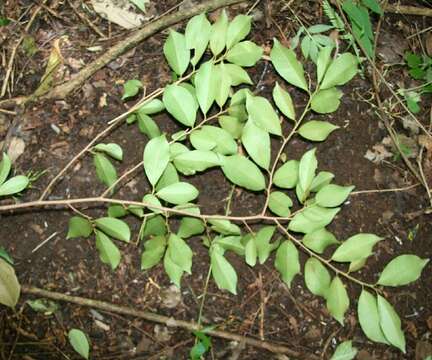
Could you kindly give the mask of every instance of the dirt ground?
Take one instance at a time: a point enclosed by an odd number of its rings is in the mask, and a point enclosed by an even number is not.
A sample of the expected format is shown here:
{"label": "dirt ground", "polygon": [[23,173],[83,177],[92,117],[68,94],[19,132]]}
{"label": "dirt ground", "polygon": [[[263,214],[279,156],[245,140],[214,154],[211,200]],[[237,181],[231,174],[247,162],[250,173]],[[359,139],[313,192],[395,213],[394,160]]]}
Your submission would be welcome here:
{"label": "dirt ground", "polygon": [[[227,256],[236,269],[239,279],[237,297],[221,291],[210,281],[203,313],[204,324],[218,324],[218,328],[237,334],[258,338],[263,332],[265,340],[285,345],[303,354],[315,354],[327,359],[340,341],[351,340],[360,351],[358,359],[423,359],[422,354],[431,354],[432,310],[432,266],[426,267],[421,278],[412,285],[390,289],[385,293],[400,315],[407,340],[407,355],[393,348],[369,342],[360,330],[355,309],[360,288],[347,283],[351,304],[343,327],[330,317],[323,301],[306,290],[302,276],[296,276],[290,290],[282,283],[273,266],[274,256],[264,264],[250,268],[240,258],[231,254]],[[101,263],[92,238],[65,240],[70,211],[49,209],[0,214],[0,243],[15,260],[15,268],[21,283],[68,294],[106,301],[189,321],[197,320],[209,262],[207,251],[198,237],[188,241],[194,252],[193,275],[184,277],[180,294],[173,291],[161,264],[146,272],[140,270],[141,246],[119,244],[123,257],[119,268],[114,272]],[[124,112],[132,104],[120,101],[122,90],[121,82],[138,77],[151,91],[170,82],[170,71],[163,57],[162,48],[166,33],[157,34],[95,74],[83,86],[64,100],[37,102],[18,112],[20,126],[13,135],[24,141],[25,151],[14,164],[18,173],[47,170],[21,200],[27,201],[37,199],[52,177],[114,117]],[[66,303],[58,303],[59,309],[51,316],[34,312],[25,302],[30,296],[22,295],[17,314],[0,306],[0,352],[4,359],[78,359],[68,343],[66,333],[72,327],[84,329],[92,341],[92,359],[186,359],[195,339],[191,333],[141,320]],[[344,96],[338,112],[324,117],[342,128],[323,143],[314,145],[296,138],[286,150],[288,159],[298,159],[304,151],[316,145],[320,169],[333,172],[338,185],[356,185],[356,191],[405,187],[417,182],[396,155],[376,164],[364,157],[367,151],[379,151],[387,134],[373,106],[370,70],[366,64],[364,77],[358,76],[343,89]],[[430,215],[426,211],[430,206],[424,189],[420,186],[407,191],[353,195],[329,228],[340,240],[360,232],[376,233],[386,239],[376,246],[374,254],[356,276],[374,282],[388,260],[402,253],[416,254],[424,259],[432,256]],[[111,36],[104,41],[78,17],[69,4],[79,8],[80,1],[53,1],[49,9],[44,8],[30,30],[39,51],[29,58],[21,48],[15,64],[14,90],[5,97],[30,94],[38,85],[54,40],[63,37],[61,48],[66,79],[100,54],[87,49],[99,45],[105,50],[129,32],[96,17],[91,19],[102,32]],[[407,40],[408,36],[432,25],[430,18],[419,16],[388,15],[382,23],[378,52],[378,65],[394,88],[414,86],[401,64],[404,49],[418,50],[425,33]],[[298,26],[289,9],[281,10],[285,2],[261,1],[253,12],[255,17],[251,37],[258,45],[270,45],[273,37],[293,37]],[[96,180],[91,157],[86,155],[55,188],[49,199],[97,196],[105,188]],[[218,169],[190,179],[200,191],[199,203],[203,213],[223,213],[231,186]],[[123,125],[106,138],[104,142],[116,142],[124,148],[125,160],[117,165],[120,174],[140,161],[146,140],[135,125]],[[253,347],[213,338],[210,359],[286,359]],[[232,215],[251,215],[259,211],[263,198],[243,190],[233,192]],[[255,84],[260,83],[261,96],[269,96],[275,80],[281,81],[268,62],[262,61],[249,72]],[[294,1],[291,7],[305,24],[326,23],[319,1]],[[117,197],[136,200],[148,190],[141,171],[118,191]],[[3,6],[3,14],[17,19],[25,9],[35,7],[32,1],[8,0]],[[162,130],[170,134],[181,129],[167,115],[154,117]],[[428,127],[431,105],[430,96],[424,96],[418,118]],[[4,138],[15,116],[0,112],[0,139]],[[5,49],[12,46],[19,35],[3,27],[2,45]],[[155,2],[154,14],[161,14],[175,5],[175,1]],[[247,2],[229,8],[230,14],[247,11],[255,2]],[[105,207],[84,210],[91,216],[104,215]],[[134,218],[126,218],[136,235],[140,225]],[[396,120],[395,129],[408,136],[413,135]],[[294,102],[301,105],[307,100],[293,90]],[[383,87],[382,100],[393,101],[390,94]],[[426,7],[425,2],[419,1],[410,4]],[[40,247],[35,248],[51,235],[50,240]]]}

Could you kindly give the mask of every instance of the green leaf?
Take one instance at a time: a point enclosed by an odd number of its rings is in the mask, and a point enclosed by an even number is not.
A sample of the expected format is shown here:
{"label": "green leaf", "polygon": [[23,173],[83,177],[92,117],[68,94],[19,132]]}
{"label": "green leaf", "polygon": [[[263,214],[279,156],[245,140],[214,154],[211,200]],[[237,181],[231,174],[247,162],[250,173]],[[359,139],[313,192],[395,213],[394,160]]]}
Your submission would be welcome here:
{"label": "green leaf", "polygon": [[334,26],[332,25],[321,24],[317,24],[312,26],[311,26],[307,29],[309,34],[315,34],[330,31],[328,30],[334,29]]}
{"label": "green leaf", "polygon": [[163,101],[166,108],[169,113],[177,120],[184,125],[190,127],[194,126],[196,118],[196,114],[198,107],[197,102],[191,93],[182,86],[174,85],[170,85],[165,87],[163,97]]}
{"label": "green leaf", "polygon": [[188,49],[195,49],[194,56],[191,61],[192,65],[196,65],[201,58],[207,47],[208,43],[210,39],[211,31],[211,25],[204,13],[202,13],[191,18],[188,22],[186,27],[185,32],[186,45]]}
{"label": "green leaf", "polygon": [[363,331],[367,337],[371,340],[375,342],[380,342],[385,344],[389,344],[388,343],[381,329],[380,324],[380,317],[379,317],[377,301],[374,295],[370,294],[367,290],[362,290],[358,303],[358,317],[360,325]]}
{"label": "green leaf", "polygon": [[3,153],[3,157],[1,162],[0,163],[0,185],[2,185],[7,178],[10,172],[11,168],[11,163],[10,159],[6,153]]}
{"label": "green leaf", "polygon": [[219,289],[224,289],[230,292],[235,295],[237,294],[236,288],[237,284],[237,275],[235,270],[232,266],[226,259],[220,251],[215,250],[211,252],[211,267],[212,275]]}
{"label": "green leaf", "polygon": [[143,114],[149,115],[161,112],[165,109],[165,107],[162,101],[158,99],[153,99],[145,103],[136,111]]}
{"label": "green leaf", "polygon": [[304,271],[305,283],[307,287],[312,294],[326,298],[328,292],[330,288],[331,278],[329,273],[326,267],[317,259],[311,256],[306,262]]}
{"label": "green leaf", "polygon": [[357,74],[358,68],[358,62],[355,56],[350,53],[343,53],[330,64],[324,77],[320,87],[321,90],[332,88],[332,87],[345,84],[353,78]]}
{"label": "green leaf", "polygon": [[117,179],[117,173],[115,168],[110,161],[106,156],[102,154],[96,153],[94,156],[94,163],[96,170],[96,174],[99,180],[107,186],[110,187]]}
{"label": "green leaf", "polygon": [[320,84],[326,73],[331,61],[331,53],[334,47],[330,46],[326,46],[321,49],[318,56],[317,63],[317,83]]}
{"label": "green leaf", "polygon": [[155,137],[161,136],[161,132],[158,126],[154,120],[149,116],[139,111],[137,113],[138,125],[140,132],[146,135],[151,139]]}
{"label": "green leaf", "polygon": [[144,220],[142,235],[143,238],[147,236],[154,236],[165,235],[167,231],[165,219],[161,215],[157,215],[148,219]]}
{"label": "green leaf", "polygon": [[94,150],[103,152],[115,159],[121,161],[123,158],[123,153],[122,149],[118,144],[112,143],[107,144],[102,143],[98,144],[94,147]]}
{"label": "green leaf", "polygon": [[151,194],[147,194],[143,197],[142,202],[145,203],[156,206],[157,207],[154,207],[147,205],[147,208],[151,211],[155,213],[162,213],[162,211],[158,208],[162,207],[162,206],[159,200],[155,195]]}
{"label": "green leaf", "polygon": [[170,155],[171,159],[173,159],[179,155],[185,153],[189,152],[189,149],[184,145],[180,143],[176,142],[170,144]]}
{"label": "green leaf", "polygon": [[297,249],[293,243],[287,240],[285,240],[279,247],[276,253],[275,264],[275,268],[280,272],[282,279],[289,288],[292,280],[300,271],[299,254]]}
{"label": "green leaf", "polygon": [[233,138],[237,139],[241,137],[242,132],[244,125],[244,123],[240,121],[236,118],[231,116],[220,116],[218,119],[219,124],[223,130],[224,130],[230,134]]}
{"label": "green leaf", "polygon": [[171,252],[166,250],[164,258],[164,268],[170,279],[170,281],[180,288],[180,284],[182,275],[183,275],[183,271],[173,260],[171,256]]}
{"label": "green leaf", "polygon": [[365,258],[371,255],[373,246],[378,242],[383,239],[373,234],[362,233],[353,236],[348,239],[341,244],[337,249],[333,255],[332,260],[340,262],[350,262]]}
{"label": "green leaf", "polygon": [[192,236],[200,234],[204,232],[205,228],[203,224],[202,220],[196,218],[188,217],[183,217],[181,220],[178,232],[178,236],[182,238],[188,238]]}
{"label": "green leaf", "polygon": [[222,62],[215,67],[214,78],[215,96],[215,100],[221,109],[228,99],[232,83],[231,75],[228,70],[226,65]]}
{"label": "green leaf", "polygon": [[156,191],[158,191],[163,188],[169,185],[176,183],[180,181],[179,178],[177,171],[175,167],[172,163],[168,163],[168,164],[158,182],[156,186]]}
{"label": "green leaf", "polygon": [[249,155],[256,164],[265,169],[268,169],[270,165],[271,151],[270,140],[270,136],[266,131],[255,125],[253,121],[248,120],[244,126],[242,135],[241,139],[242,143]]}
{"label": "green leaf", "polygon": [[71,329],[68,334],[68,338],[71,345],[76,352],[81,356],[86,359],[90,358],[89,357],[89,350],[90,346],[87,337],[84,332],[78,329]]}
{"label": "green leaf", "polygon": [[212,225],[211,228],[212,230],[225,235],[239,235],[241,232],[240,228],[236,225],[232,223],[228,220],[220,219],[208,219],[208,223]]}
{"label": "green leaf", "polygon": [[49,316],[58,311],[59,307],[59,305],[53,301],[45,299],[37,299],[35,300],[27,300],[26,302],[35,312],[39,312],[43,314],[45,316]]}
{"label": "green leaf", "polygon": [[209,168],[220,165],[221,163],[219,158],[217,154],[213,152],[209,151],[199,150],[194,150],[183,153],[179,155],[174,158],[174,164],[177,170],[186,175],[194,175],[198,171],[204,171]]}
{"label": "green leaf", "polygon": [[114,238],[122,241],[129,242],[131,234],[129,227],[127,223],[119,219],[107,217],[103,217],[98,219],[94,222],[97,228],[98,228],[105,233],[110,236],[114,237]]}
{"label": "green leaf", "polygon": [[407,254],[405,255],[401,255],[391,260],[385,267],[379,278],[378,283],[379,285],[390,286],[399,286],[406,285],[417,280],[421,275],[423,269],[429,261],[429,259],[422,259],[415,255],[411,255]]}
{"label": "green leaf", "polygon": [[130,0],[138,9],[144,13],[146,12],[145,5],[148,1],[149,0]]}
{"label": "green leaf", "polygon": [[214,81],[217,80],[216,75],[216,70],[215,66],[212,61],[208,61],[201,65],[195,76],[195,80],[196,94],[199,105],[204,115],[207,113],[214,101],[218,84]]}
{"label": "green leaf", "polygon": [[256,264],[258,252],[257,254],[257,248],[256,244],[255,239],[252,234],[248,234],[242,239],[243,245],[244,243],[245,255],[245,261],[249,266],[254,267]]}
{"label": "green leaf", "polygon": [[322,254],[328,246],[340,243],[333,234],[324,228],[316,230],[305,235],[302,242],[307,247],[317,253]]}
{"label": "green leaf", "polygon": [[306,60],[308,59],[311,49],[312,46],[314,46],[310,37],[306,36],[302,39],[301,44],[301,50],[303,55]]}
{"label": "green leaf", "polygon": [[158,181],[162,175],[169,161],[170,156],[169,151],[169,145],[166,139],[165,135],[161,135],[150,140],[146,145],[144,151],[143,160],[145,172],[148,179],[151,185],[154,186]]}
{"label": "green leaf", "polygon": [[167,60],[169,65],[177,75],[181,76],[186,70],[188,66],[190,58],[190,51],[186,45],[186,40],[184,35],[170,29],[170,33],[164,45],[163,50],[165,56]]}
{"label": "green leaf", "polygon": [[246,105],[247,110],[249,117],[257,126],[270,133],[278,136],[282,135],[280,122],[279,118],[269,102],[266,98],[257,96],[247,96]]}
{"label": "green leaf", "polygon": [[271,51],[270,55],[272,63],[276,70],[288,83],[306,91],[308,91],[308,85],[304,76],[303,66],[297,59],[294,51],[283,46],[280,43],[277,39],[274,39],[274,45]]}
{"label": "green leaf", "polygon": [[363,4],[367,7],[374,12],[379,15],[383,15],[383,11],[381,8],[379,3],[375,0],[362,0],[362,4]]}
{"label": "green leaf", "polygon": [[230,181],[239,186],[254,191],[259,191],[264,190],[266,185],[264,176],[256,165],[245,157],[240,155],[233,155],[225,158],[222,168],[223,173]]}
{"label": "green leaf", "polygon": [[216,244],[220,246],[221,248],[225,250],[229,250],[234,252],[240,256],[244,256],[245,252],[244,246],[241,241],[243,237],[239,236],[226,236],[224,237],[220,236],[216,236],[213,241],[212,244],[216,245]]}
{"label": "green leaf", "polygon": [[95,232],[96,236],[96,247],[99,253],[100,258],[103,263],[110,265],[111,269],[114,270],[116,269],[120,262],[121,256],[120,251],[107,235],[100,231],[96,230]]}
{"label": "green leaf", "polygon": [[71,218],[70,217],[68,228],[67,239],[79,237],[89,237],[92,232],[92,226],[89,220],[79,216],[75,216]]}
{"label": "green leaf", "polygon": [[250,16],[242,15],[238,15],[229,23],[226,36],[226,43],[227,49],[229,49],[236,44],[245,38],[249,34],[251,27],[251,20],[252,20]]}
{"label": "green leaf", "polygon": [[401,328],[401,320],[392,306],[385,298],[380,295],[377,295],[377,299],[378,311],[380,319],[380,325],[385,337],[389,343],[398,348],[404,353],[406,344],[405,339],[403,332]]}
{"label": "green leaf", "polygon": [[[226,63],[226,65],[224,62],[224,67],[226,72],[230,75],[231,80],[231,84],[232,86],[236,86],[242,84],[246,84],[251,85],[253,84],[247,72],[241,67],[235,64]],[[238,91],[249,91],[250,93],[250,89],[245,88]],[[233,100],[230,105],[234,105]],[[234,95],[233,98],[234,100]]]}
{"label": "green leaf", "polygon": [[348,310],[349,306],[349,298],[345,287],[342,282],[338,276],[333,278],[328,291],[326,299],[327,301],[327,307],[331,315],[343,326],[344,320],[344,313]]}
{"label": "green leaf", "polygon": [[141,270],[145,270],[149,269],[158,264],[161,260],[165,252],[166,244],[166,239],[164,235],[160,235],[152,238],[144,242],[144,250],[141,257]]}
{"label": "green leaf", "polygon": [[244,67],[250,67],[255,65],[257,61],[261,58],[263,51],[261,47],[250,41],[244,41],[237,44],[228,51],[226,55],[226,59],[230,62],[237,65]]}
{"label": "green leaf", "polygon": [[295,115],[295,110],[292,99],[289,93],[281,87],[278,85],[277,81],[272,94],[276,105],[281,112],[287,117],[290,119],[295,121],[296,116]]}
{"label": "green leaf", "polygon": [[337,110],[340,104],[340,99],[344,93],[338,89],[334,87],[318,91],[312,98],[311,103],[311,107],[315,112],[323,114],[331,113]]}
{"label": "green leaf", "polygon": [[273,177],[273,184],[281,188],[290,189],[294,188],[298,181],[299,165],[299,161],[295,160],[290,160],[277,169]]}
{"label": "green leaf", "polygon": [[324,121],[311,120],[304,124],[299,128],[298,133],[304,138],[308,140],[315,141],[324,141],[330,134],[330,133],[339,128],[339,126],[334,125],[328,122]]}
{"label": "green leaf", "polygon": [[278,191],[274,191],[270,193],[268,206],[271,211],[275,214],[282,217],[288,217],[290,214],[290,208],[293,204],[292,201],[289,196],[282,192]]}
{"label": "green leaf", "polygon": [[263,226],[255,235],[255,241],[259,262],[260,264],[264,264],[270,255],[273,250],[279,246],[279,240],[272,243],[270,243],[271,240],[276,228],[275,226]]}
{"label": "green leaf", "polygon": [[312,192],[318,192],[322,188],[327,185],[333,180],[334,176],[334,174],[324,171],[320,171],[317,176],[313,179],[310,190]]}
{"label": "green leaf", "polygon": [[12,258],[3,246],[0,246],[0,258],[2,258],[8,262],[9,264],[13,265],[14,263],[13,259]]}
{"label": "green leaf", "polygon": [[225,155],[231,155],[237,153],[237,143],[229,132],[216,126],[204,125],[198,130],[193,131],[190,136],[190,140],[192,144],[196,149],[203,150],[213,150],[220,154]]}
{"label": "green leaf", "polygon": [[134,79],[132,80],[128,80],[124,85],[122,100],[124,100],[128,98],[136,96],[141,88],[143,87],[141,81]]}
{"label": "green leaf", "polygon": [[355,186],[341,186],[333,184],[328,184],[322,188],[318,191],[315,198],[317,204],[323,207],[335,207],[340,205],[344,203]]}
{"label": "green leaf", "polygon": [[335,352],[332,356],[330,360],[351,360],[355,358],[357,354],[357,349],[352,346],[352,341],[345,341],[340,344],[337,347]]}
{"label": "green leaf", "polygon": [[246,112],[246,107],[244,104],[240,104],[238,105],[231,105],[228,109],[228,114],[229,116],[237,118],[239,121],[244,122],[248,119],[248,115]]}
{"label": "green leaf", "polygon": [[[170,253],[171,260],[179,267],[184,271],[191,274],[192,262],[192,258],[193,254],[190,248],[184,240],[175,234],[170,234],[168,241],[168,250]],[[175,254],[175,256],[171,255]]]}
{"label": "green leaf", "polygon": [[127,215],[127,211],[125,207],[123,205],[119,205],[115,204],[114,205],[110,205],[108,208],[108,216],[111,217],[118,218],[123,217]]}
{"label": "green leaf", "polygon": [[17,278],[13,267],[2,258],[0,258],[0,303],[13,309],[17,303],[20,295],[20,285]]}
{"label": "green leaf", "polygon": [[318,163],[315,155],[316,149],[314,148],[304,153],[299,163],[299,183],[304,192],[308,192],[315,176],[315,172],[317,168]]}
{"label": "green leaf", "polygon": [[365,264],[367,260],[367,258],[363,258],[363,259],[356,260],[350,263],[348,271],[350,274],[350,272],[354,272],[360,270]]}
{"label": "green leaf", "polygon": [[0,187],[0,196],[4,196],[11,195],[18,193],[22,191],[27,187],[29,183],[29,179],[26,176],[20,175],[11,178],[3,183]]}
{"label": "green leaf", "polygon": [[305,210],[296,214],[289,224],[288,229],[292,231],[303,233],[307,234],[324,227],[328,225],[333,219],[340,210],[340,208],[323,208],[319,206],[315,205],[305,209]]}
{"label": "green leaf", "polygon": [[216,22],[212,25],[210,39],[210,48],[212,52],[215,56],[219,55],[224,49],[226,44],[226,39],[228,27],[228,18],[225,9],[223,9]]}
{"label": "green leaf", "polygon": [[184,182],[179,182],[167,186],[167,187],[163,188],[156,193],[156,196],[163,200],[173,204],[183,204],[189,202],[193,200],[198,196],[199,192],[194,186],[188,183]]}

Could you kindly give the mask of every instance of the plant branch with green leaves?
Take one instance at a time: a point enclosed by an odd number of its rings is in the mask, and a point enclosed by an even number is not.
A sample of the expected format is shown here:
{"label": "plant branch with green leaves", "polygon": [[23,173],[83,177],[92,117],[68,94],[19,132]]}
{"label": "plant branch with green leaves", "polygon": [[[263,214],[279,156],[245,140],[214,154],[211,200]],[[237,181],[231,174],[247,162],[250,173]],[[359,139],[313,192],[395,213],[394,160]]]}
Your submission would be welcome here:
{"label": "plant branch with green leaves", "polygon": [[[100,137],[91,142],[84,150],[93,156],[96,177],[107,187],[100,197],[62,200],[43,200],[59,176],[55,177],[38,202],[0,206],[0,211],[13,210],[34,206],[75,205],[86,203],[109,204],[106,215],[95,219],[86,214],[71,217],[67,238],[94,237],[101,261],[116,271],[122,257],[118,242],[129,243],[133,234],[126,219],[133,216],[142,222],[138,236],[141,249],[141,267],[144,272],[161,263],[171,282],[180,287],[185,274],[192,275],[194,254],[189,244],[200,235],[209,254],[209,274],[219,288],[237,294],[238,273],[230,261],[230,256],[239,256],[250,267],[267,262],[275,251],[274,265],[287,287],[302,273],[298,251],[304,252],[308,257],[303,270],[306,287],[314,294],[323,298],[331,316],[343,325],[350,300],[343,280],[363,288],[358,304],[358,314],[361,327],[369,339],[393,345],[405,352],[405,341],[399,317],[392,306],[382,295],[381,287],[405,285],[418,279],[428,260],[412,255],[399,255],[386,266],[376,284],[361,280],[351,274],[362,268],[382,237],[366,233],[354,234],[342,242],[327,229],[355,187],[333,184],[334,175],[327,171],[319,171],[315,148],[311,148],[298,159],[287,159],[286,150],[297,135],[312,143],[325,141],[339,127],[327,121],[316,120],[339,109],[343,94],[339,87],[349,82],[358,72],[358,59],[350,53],[339,53],[332,44],[320,47],[314,57],[317,75],[307,82],[305,71],[294,50],[286,47],[275,38],[269,59],[282,80],[274,84],[271,99],[254,94],[250,88],[253,83],[247,71],[263,58],[263,48],[246,38],[251,30],[251,16],[237,15],[231,22],[223,11],[212,25],[204,14],[193,17],[186,25],[185,33],[171,30],[163,48],[164,54],[173,74],[174,82],[146,96],[126,113],[112,121],[110,127],[124,120],[132,127],[135,123],[148,140],[144,147],[142,161],[119,177],[114,163],[124,160],[122,148],[116,143],[97,143]],[[226,179],[238,189],[264,195],[263,207],[254,215],[202,214],[198,199],[201,191],[187,180],[194,176],[206,176],[207,169],[219,169]],[[136,171],[143,168],[149,190],[135,201],[112,198],[120,182]],[[183,129],[173,134],[162,133],[153,115],[164,112]],[[124,87],[124,100],[136,97],[145,86],[137,80],[129,80]],[[308,99],[302,110],[292,100],[293,91]],[[279,141],[280,146],[272,161],[272,141]],[[331,258],[325,258],[332,247]],[[401,266],[407,270],[400,274]]]}

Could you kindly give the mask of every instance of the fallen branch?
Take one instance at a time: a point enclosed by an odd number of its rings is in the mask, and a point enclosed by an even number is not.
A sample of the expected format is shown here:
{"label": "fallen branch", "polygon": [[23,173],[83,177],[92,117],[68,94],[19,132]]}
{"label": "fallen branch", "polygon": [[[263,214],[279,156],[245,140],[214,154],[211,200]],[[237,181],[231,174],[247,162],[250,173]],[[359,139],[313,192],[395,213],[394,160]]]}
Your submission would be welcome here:
{"label": "fallen branch", "polygon": [[[62,293],[49,291],[35,287],[27,286],[22,286],[21,291],[24,293],[60,301],[72,303],[79,305],[130,316],[143,319],[151,322],[163,324],[169,327],[175,327],[185,329],[191,332],[201,330],[204,328],[195,323],[182,320],[176,320],[171,317],[165,316],[150,312],[137,310],[129,307],[121,306],[106,302],[80,297],[67,295]],[[313,354],[306,354],[302,351],[301,353],[285,346],[255,339],[220,330],[210,330],[206,329],[205,333],[211,336],[244,343],[251,346],[267,350],[274,353],[285,354],[293,357],[307,359],[319,359]]]}
{"label": "fallen branch", "polygon": [[408,15],[412,15],[425,16],[432,17],[432,9],[423,7],[418,7],[412,6],[387,4],[384,9],[385,12],[400,14]]}

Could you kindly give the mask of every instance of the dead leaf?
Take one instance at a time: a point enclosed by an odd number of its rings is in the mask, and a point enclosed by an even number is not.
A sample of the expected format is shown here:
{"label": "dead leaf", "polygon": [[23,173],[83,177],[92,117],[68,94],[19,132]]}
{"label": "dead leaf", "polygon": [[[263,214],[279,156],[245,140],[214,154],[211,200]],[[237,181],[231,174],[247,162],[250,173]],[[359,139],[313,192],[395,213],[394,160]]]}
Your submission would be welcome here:
{"label": "dead leaf", "polygon": [[172,285],[167,288],[162,290],[161,293],[162,306],[168,308],[175,308],[182,300],[180,289],[175,286],[176,285]]}
{"label": "dead leaf", "polygon": [[372,147],[373,150],[367,150],[366,154],[363,156],[367,159],[375,163],[379,163],[383,161],[384,159],[389,158],[393,156],[393,154],[387,150],[385,146],[381,144],[377,144]]}
{"label": "dead leaf", "polygon": [[8,148],[7,153],[13,164],[18,158],[18,157],[22,155],[24,151],[26,146],[24,141],[22,138],[18,137],[12,137],[10,144]]}
{"label": "dead leaf", "polygon": [[432,32],[430,31],[429,31],[426,36],[425,45],[427,54],[430,56],[432,56]]}
{"label": "dead leaf", "polygon": [[416,345],[416,352],[415,359],[418,360],[423,360],[427,358],[428,356],[432,356],[432,344],[428,342],[424,341],[418,341]]}
{"label": "dead leaf", "polygon": [[126,29],[132,29],[141,26],[143,22],[147,21],[147,17],[136,13],[133,5],[128,1],[99,0],[91,0],[91,3],[95,12],[99,14],[102,17]]}
{"label": "dead leaf", "polygon": [[159,325],[155,325],[154,330],[155,337],[158,342],[166,342],[170,340],[171,339],[171,335],[167,327],[157,324]]}

